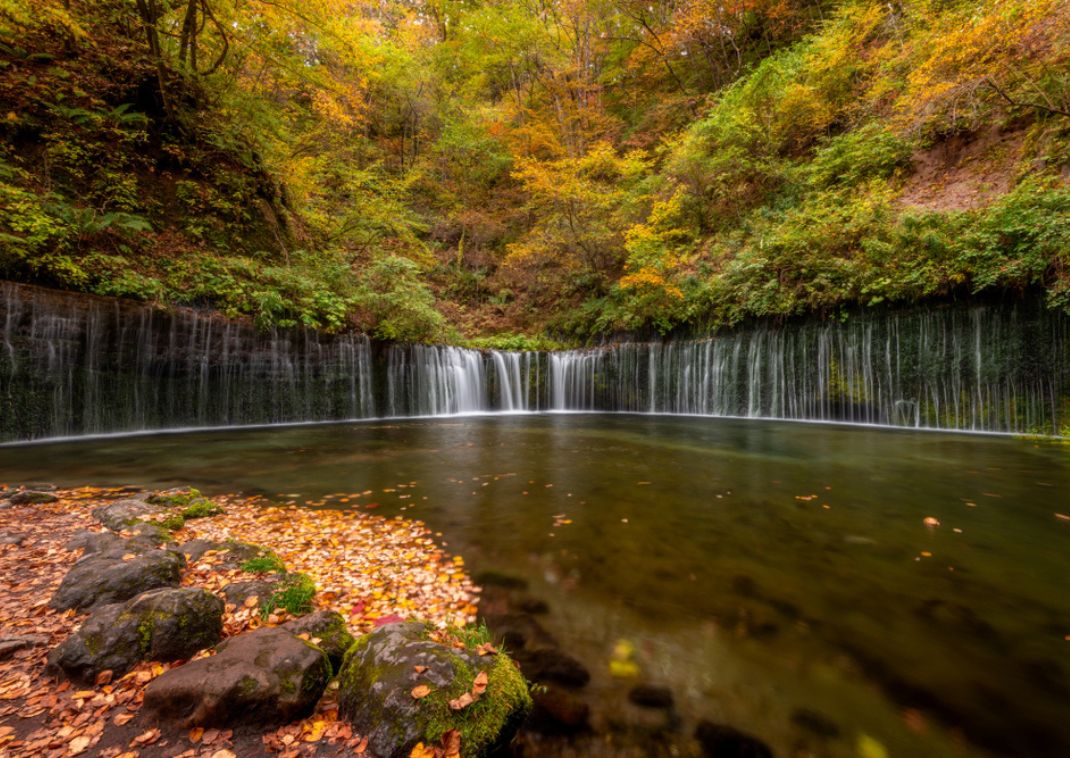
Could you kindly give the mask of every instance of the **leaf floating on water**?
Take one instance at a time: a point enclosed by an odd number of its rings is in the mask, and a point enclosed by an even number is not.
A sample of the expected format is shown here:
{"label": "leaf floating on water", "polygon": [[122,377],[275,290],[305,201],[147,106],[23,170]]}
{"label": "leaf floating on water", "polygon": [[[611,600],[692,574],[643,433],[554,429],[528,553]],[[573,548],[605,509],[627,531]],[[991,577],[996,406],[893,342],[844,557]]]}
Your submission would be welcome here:
{"label": "leaf floating on water", "polygon": [[1054,514],[1057,520],[1066,521],[1070,521],[1070,515],[1059,513],[1057,512]]}
{"label": "leaf floating on water", "polygon": [[939,527],[941,524],[940,520],[935,517],[928,516],[923,519],[924,524],[929,527]]}
{"label": "leaf floating on water", "polygon": [[887,750],[882,743],[866,734],[863,733],[859,735],[857,742],[857,750],[860,758],[888,758]]}

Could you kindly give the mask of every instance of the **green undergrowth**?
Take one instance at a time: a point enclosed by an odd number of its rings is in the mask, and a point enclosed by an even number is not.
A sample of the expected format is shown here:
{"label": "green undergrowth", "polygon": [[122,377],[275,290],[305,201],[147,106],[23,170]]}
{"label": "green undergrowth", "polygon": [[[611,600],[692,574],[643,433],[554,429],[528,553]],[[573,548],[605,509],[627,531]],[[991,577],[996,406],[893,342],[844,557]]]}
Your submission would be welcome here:
{"label": "green undergrowth", "polygon": [[316,593],[316,586],[310,577],[302,573],[286,573],[281,579],[278,590],[262,603],[261,610],[262,615],[266,617],[277,609],[282,609],[295,616],[306,614],[313,610],[312,601]]}
{"label": "green undergrowth", "polygon": [[241,564],[240,569],[245,572],[257,574],[280,573],[286,573],[286,568],[285,564],[277,554],[270,550],[265,550],[263,555],[251,559]]}

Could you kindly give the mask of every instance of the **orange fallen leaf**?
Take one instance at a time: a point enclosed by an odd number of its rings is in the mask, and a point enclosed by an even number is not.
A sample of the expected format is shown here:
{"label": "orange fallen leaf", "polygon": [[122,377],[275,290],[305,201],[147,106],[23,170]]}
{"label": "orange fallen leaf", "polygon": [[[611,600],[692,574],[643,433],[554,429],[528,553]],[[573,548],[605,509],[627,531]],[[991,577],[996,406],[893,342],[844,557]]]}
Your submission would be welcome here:
{"label": "orange fallen leaf", "polygon": [[126,724],[135,718],[135,714],[127,712],[118,714],[114,717],[113,722],[118,726],[122,726]]}
{"label": "orange fallen leaf", "polygon": [[204,735],[205,731],[203,727],[195,727],[190,730],[188,735],[189,741],[195,744],[200,742]]}
{"label": "orange fallen leaf", "polygon": [[96,678],[95,681],[96,686],[104,686],[110,684],[114,675],[112,670],[104,670],[99,673]]}
{"label": "orange fallen leaf", "polygon": [[153,744],[159,740],[162,732],[157,728],[149,729],[149,730],[134,738],[131,742],[131,746],[136,746],[141,747]]}
{"label": "orange fallen leaf", "polygon": [[431,693],[431,688],[426,685],[418,685],[411,690],[411,694],[414,699],[421,699],[427,696]]}
{"label": "orange fallen leaf", "polygon": [[476,696],[481,695],[486,691],[489,681],[488,674],[484,671],[480,671],[474,679],[472,691]]}
{"label": "orange fallen leaf", "polygon": [[435,758],[436,752],[433,747],[426,746],[421,742],[415,746],[410,753],[410,758]]}
{"label": "orange fallen leaf", "polygon": [[421,674],[427,671],[427,666],[420,665],[416,665],[413,667],[416,674]]}
{"label": "orange fallen leaf", "polygon": [[81,736],[72,740],[68,745],[68,754],[72,756],[78,755],[86,751],[92,741],[91,737],[85,736]]}
{"label": "orange fallen leaf", "polygon": [[457,698],[450,700],[448,704],[452,710],[462,710],[476,701],[476,697],[470,692],[465,692]]}

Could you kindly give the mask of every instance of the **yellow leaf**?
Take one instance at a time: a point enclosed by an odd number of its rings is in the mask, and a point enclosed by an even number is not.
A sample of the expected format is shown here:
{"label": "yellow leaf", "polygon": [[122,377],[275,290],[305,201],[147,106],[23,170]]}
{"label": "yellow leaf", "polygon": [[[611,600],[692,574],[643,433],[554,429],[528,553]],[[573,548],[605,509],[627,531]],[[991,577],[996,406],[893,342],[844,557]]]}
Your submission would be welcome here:
{"label": "yellow leaf", "polygon": [[72,740],[68,745],[69,755],[73,756],[78,755],[85,751],[90,746],[91,738],[87,736],[81,736]]}
{"label": "yellow leaf", "polygon": [[886,748],[880,742],[866,734],[863,733],[859,735],[857,742],[857,750],[860,758],[888,758],[888,754]]}

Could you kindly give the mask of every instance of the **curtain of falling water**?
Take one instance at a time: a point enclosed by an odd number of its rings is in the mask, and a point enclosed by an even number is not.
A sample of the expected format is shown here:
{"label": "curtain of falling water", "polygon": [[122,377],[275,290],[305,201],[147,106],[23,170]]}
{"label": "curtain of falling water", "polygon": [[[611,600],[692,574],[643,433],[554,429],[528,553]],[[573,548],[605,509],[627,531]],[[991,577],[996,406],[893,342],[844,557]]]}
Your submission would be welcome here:
{"label": "curtain of falling water", "polygon": [[944,308],[859,317],[844,323],[814,321],[737,330],[705,339],[615,344],[600,348],[547,353],[470,350],[447,346],[375,345],[359,335],[321,335],[309,330],[256,331],[251,325],[184,308],[166,312],[129,302],[67,294],[12,284],[0,284],[0,319],[4,338],[0,355],[0,439],[14,439],[161,428],[501,411],[619,411],[824,420],[969,430],[1056,433],[1070,425],[1070,319],[1029,301],[1003,305]]}

